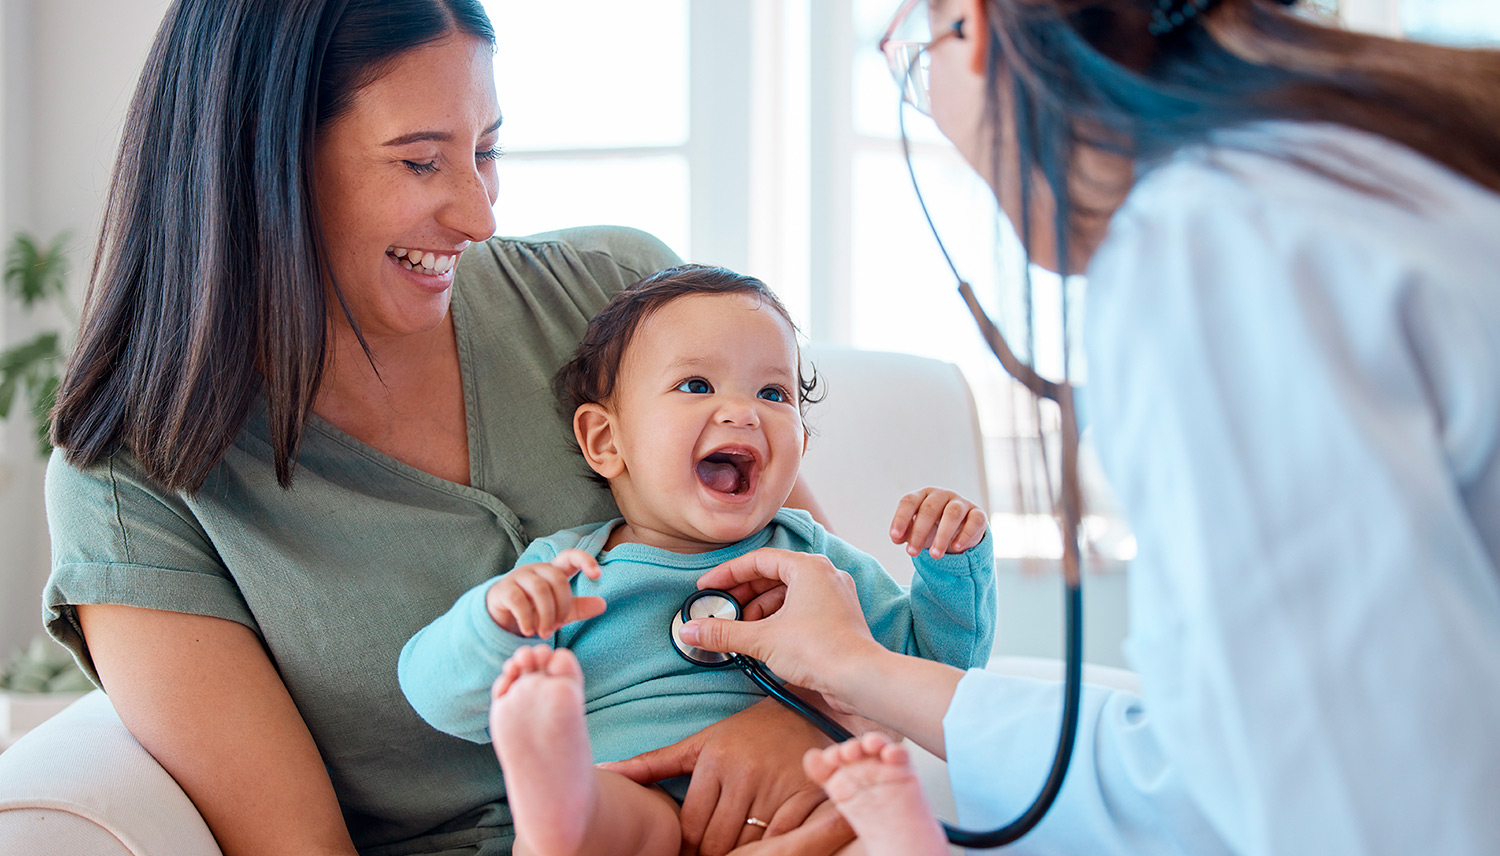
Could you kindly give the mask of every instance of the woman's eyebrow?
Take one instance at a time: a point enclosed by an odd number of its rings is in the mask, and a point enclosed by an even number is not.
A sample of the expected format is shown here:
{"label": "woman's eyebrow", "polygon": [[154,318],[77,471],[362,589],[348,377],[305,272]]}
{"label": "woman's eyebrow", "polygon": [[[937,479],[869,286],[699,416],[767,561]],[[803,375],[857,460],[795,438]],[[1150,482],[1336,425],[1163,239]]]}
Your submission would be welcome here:
{"label": "woman's eyebrow", "polygon": [[[454,136],[452,132],[435,130],[420,130],[408,134],[402,135],[387,141],[381,145],[388,147],[393,147],[407,145],[412,143],[429,141],[442,142],[449,142],[453,140]],[[503,117],[497,119],[482,131],[481,137],[495,132],[502,125]]]}

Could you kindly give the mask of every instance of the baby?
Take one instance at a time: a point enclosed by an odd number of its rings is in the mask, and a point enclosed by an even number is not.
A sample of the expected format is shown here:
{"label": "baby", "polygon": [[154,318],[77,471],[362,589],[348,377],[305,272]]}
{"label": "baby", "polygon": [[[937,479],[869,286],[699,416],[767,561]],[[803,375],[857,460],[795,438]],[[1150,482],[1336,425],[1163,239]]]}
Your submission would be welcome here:
{"label": "baby", "polygon": [[985,663],[992,643],[995,609],[992,555],[984,511],[949,491],[927,488],[902,498],[892,528],[893,541],[907,544],[917,569],[911,591],[896,584],[875,560],[831,535],[804,511],[782,508],[796,481],[807,437],[801,416],[813,384],[803,379],[795,330],[785,309],[760,280],[716,268],[686,266],[664,270],[621,293],[592,321],[573,360],[559,373],[558,386],[586,462],[612,492],[622,519],[570,529],[532,542],[511,571],[477,586],[407,643],[400,657],[400,684],[415,710],[436,729],[477,742],[494,741],[517,834],[517,854],[677,854],[681,781],[648,788],[594,766],[675,742],[762,699],[762,694],[739,670],[696,667],[677,654],[668,637],[670,621],[703,573],[732,558],[764,547],[818,553],[852,576],[873,636],[894,650],[967,668]]}

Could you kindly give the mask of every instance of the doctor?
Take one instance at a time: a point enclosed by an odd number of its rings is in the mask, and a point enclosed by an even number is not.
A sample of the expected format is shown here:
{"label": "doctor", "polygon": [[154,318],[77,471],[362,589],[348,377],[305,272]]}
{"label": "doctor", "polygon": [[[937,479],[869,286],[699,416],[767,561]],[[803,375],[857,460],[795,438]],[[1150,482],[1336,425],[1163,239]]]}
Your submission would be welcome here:
{"label": "doctor", "polygon": [[[1132,564],[1130,661],[1142,677],[1143,696],[1086,688],[1076,751],[1059,799],[1018,853],[1493,854],[1500,834],[1500,266],[1500,54],[1380,39],[1326,28],[1268,0],[911,0],[892,28],[931,27],[900,82],[990,185],[1038,264],[1088,275],[1088,409],[1103,465],[1137,532],[1140,557]],[[893,654],[870,641],[846,576],[820,557],[759,551],[715,569],[699,585],[764,593],[749,613],[778,611],[758,622],[691,622],[682,638],[704,649],[749,653],[787,679],[902,732],[948,760],[963,826],[991,828],[1012,819],[1036,794],[1057,737],[1059,685],[946,667]],[[807,760],[873,851],[939,849],[898,749],[873,738]]]}

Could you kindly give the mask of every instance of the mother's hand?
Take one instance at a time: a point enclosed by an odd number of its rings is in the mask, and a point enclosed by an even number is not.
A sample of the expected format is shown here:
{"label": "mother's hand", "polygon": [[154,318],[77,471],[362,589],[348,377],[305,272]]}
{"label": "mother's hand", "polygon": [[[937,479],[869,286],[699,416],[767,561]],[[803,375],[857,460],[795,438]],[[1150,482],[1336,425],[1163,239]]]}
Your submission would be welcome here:
{"label": "mother's hand", "polygon": [[726,589],[738,596],[747,589],[759,595],[746,610],[746,621],[699,619],[684,624],[679,634],[684,642],[709,651],[742,653],[762,661],[785,682],[819,692],[835,707],[848,711],[849,706],[841,691],[850,680],[858,680],[861,667],[872,658],[888,653],[871,635],[850,574],[836,568],[826,556],[766,548],[737,557],[702,575],[697,587]]}
{"label": "mother's hand", "polygon": [[[690,773],[692,777],[681,811],[684,855],[720,856],[763,835],[768,839],[800,827],[827,795],[802,772],[802,756],[808,748],[829,745],[819,730],[774,700],[766,699],[675,744],[622,761],[599,765],[643,784]],[[854,838],[851,829],[841,833],[823,829],[816,840],[833,843],[797,851],[815,856],[827,856]],[[769,822],[765,831],[745,823],[750,816]]]}

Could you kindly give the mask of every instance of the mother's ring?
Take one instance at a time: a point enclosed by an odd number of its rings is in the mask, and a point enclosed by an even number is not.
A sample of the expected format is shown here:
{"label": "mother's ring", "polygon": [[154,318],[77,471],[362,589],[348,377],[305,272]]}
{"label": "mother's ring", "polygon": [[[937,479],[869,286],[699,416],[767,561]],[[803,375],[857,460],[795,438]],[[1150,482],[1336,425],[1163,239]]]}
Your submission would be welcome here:
{"label": "mother's ring", "polygon": [[759,827],[763,829],[768,829],[768,822],[754,817],[750,817],[745,820],[746,825],[750,825]]}

